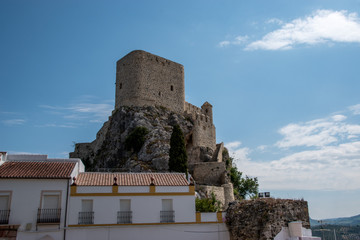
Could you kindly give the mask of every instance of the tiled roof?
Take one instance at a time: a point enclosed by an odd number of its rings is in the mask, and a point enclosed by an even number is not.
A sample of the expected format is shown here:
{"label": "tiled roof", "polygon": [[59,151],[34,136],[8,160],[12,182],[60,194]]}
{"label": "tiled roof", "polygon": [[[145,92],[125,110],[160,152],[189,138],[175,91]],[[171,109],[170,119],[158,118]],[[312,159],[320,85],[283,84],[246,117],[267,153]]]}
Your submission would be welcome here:
{"label": "tiled roof", "polygon": [[155,178],[154,179],[154,184],[158,186],[188,186],[189,184],[185,177],[184,173],[94,173],[87,172],[85,173],[80,173],[76,180],[76,185],[81,186],[109,186],[113,185],[115,176],[117,179],[117,184],[120,186],[149,186],[151,183],[151,177]]}
{"label": "tiled roof", "polygon": [[70,178],[73,170],[76,164],[77,163],[71,162],[56,162],[34,161],[12,161],[6,162],[0,166],[0,178],[24,178],[59,179]]}

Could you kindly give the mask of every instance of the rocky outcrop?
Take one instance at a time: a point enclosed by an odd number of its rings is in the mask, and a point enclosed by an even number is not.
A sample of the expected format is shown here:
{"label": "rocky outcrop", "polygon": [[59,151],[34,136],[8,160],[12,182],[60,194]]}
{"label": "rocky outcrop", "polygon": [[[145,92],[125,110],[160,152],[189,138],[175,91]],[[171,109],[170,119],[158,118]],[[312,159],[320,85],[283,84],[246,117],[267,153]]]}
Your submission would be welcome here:
{"label": "rocky outcrop", "polygon": [[230,234],[230,240],[241,240],[245,239],[250,240],[268,240],[272,239],[281,231],[282,227],[287,227],[287,224],[292,221],[302,221],[303,227],[310,228],[307,202],[302,200],[275,199],[271,198],[260,198],[260,199],[236,202],[230,203],[227,212],[226,221]]}
{"label": "rocky outcrop", "polygon": [[[76,157],[82,159],[86,167],[87,171],[115,171],[138,172],[150,171],[155,172],[163,172],[168,170],[168,164],[170,144],[169,143],[173,125],[178,124],[181,128],[185,136],[191,134],[193,126],[192,122],[181,115],[170,111],[163,107],[121,107],[114,111],[112,115],[99,131],[95,140],[91,143],[76,143],[74,152],[70,153],[70,157]],[[145,142],[138,153],[125,149],[125,140],[136,127],[145,127],[148,131],[145,137]]]}

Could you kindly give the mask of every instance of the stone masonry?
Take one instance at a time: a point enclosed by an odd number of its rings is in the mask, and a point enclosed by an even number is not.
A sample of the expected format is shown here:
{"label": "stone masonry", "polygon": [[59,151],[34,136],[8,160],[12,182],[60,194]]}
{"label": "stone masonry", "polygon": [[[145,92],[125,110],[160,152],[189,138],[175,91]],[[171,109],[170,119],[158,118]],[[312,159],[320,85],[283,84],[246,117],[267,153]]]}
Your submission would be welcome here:
{"label": "stone masonry", "polygon": [[237,202],[232,202],[227,210],[226,221],[230,234],[230,240],[241,240],[245,239],[250,240],[268,240],[272,239],[281,231],[282,227],[287,227],[289,222],[296,221],[302,221],[303,226],[309,230],[310,226],[307,202],[302,200],[279,199],[269,198],[261,198],[254,200],[249,200]]}

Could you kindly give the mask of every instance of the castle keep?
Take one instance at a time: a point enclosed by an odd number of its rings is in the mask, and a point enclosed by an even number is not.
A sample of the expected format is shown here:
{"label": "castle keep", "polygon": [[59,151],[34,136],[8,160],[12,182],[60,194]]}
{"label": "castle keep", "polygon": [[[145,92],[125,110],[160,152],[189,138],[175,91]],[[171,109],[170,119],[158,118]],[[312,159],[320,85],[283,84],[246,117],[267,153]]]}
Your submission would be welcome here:
{"label": "castle keep", "polygon": [[122,106],[162,106],[181,114],[184,110],[185,95],[184,84],[184,69],[182,65],[160,57],[151,54],[144,51],[137,50],[131,52],[117,62],[116,79],[116,91],[115,110]]}
{"label": "castle keep", "polygon": [[215,151],[216,147],[216,140],[215,127],[213,124],[212,105],[207,102],[204,103],[201,108],[195,106],[185,101],[184,67],[182,65],[166,59],[141,50],[137,50],[131,52],[121,59],[117,61],[116,72],[116,87],[115,110],[123,106],[134,106],[138,107],[151,106],[158,106],[165,107],[174,112],[185,115],[192,118],[195,127],[188,140],[188,149],[195,147],[204,147]]}

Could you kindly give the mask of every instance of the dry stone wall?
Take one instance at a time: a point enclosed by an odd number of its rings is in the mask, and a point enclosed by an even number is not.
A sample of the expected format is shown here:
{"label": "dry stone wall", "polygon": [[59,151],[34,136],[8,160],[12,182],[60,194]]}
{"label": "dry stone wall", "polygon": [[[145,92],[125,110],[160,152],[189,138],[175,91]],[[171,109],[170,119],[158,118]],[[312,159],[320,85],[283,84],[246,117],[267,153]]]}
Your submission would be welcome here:
{"label": "dry stone wall", "polygon": [[226,216],[226,221],[230,234],[230,240],[268,240],[272,239],[281,231],[282,227],[287,227],[289,222],[296,221],[302,221],[303,227],[310,229],[310,226],[307,202],[302,200],[276,199],[270,198],[262,198],[254,200],[246,200],[238,202],[234,202],[230,203]]}

